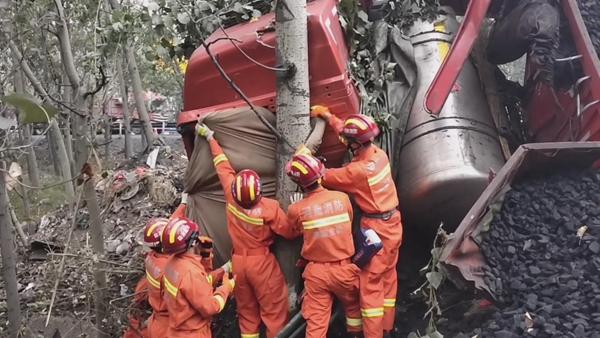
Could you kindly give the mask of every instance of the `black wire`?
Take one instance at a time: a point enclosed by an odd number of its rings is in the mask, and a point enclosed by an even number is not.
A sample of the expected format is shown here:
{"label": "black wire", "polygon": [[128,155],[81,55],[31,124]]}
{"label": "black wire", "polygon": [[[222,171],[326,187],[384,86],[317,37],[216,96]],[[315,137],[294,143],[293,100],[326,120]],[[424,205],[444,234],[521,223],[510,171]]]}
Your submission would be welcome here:
{"label": "black wire", "polygon": [[212,53],[210,50],[210,46],[204,41],[206,40],[201,40],[201,43],[204,48],[214,64],[221,75],[228,83],[233,90],[247,103],[250,108],[264,125],[279,139],[285,142],[285,144],[293,150],[295,148],[283,135],[279,133],[275,127],[260,114],[252,103],[249,99],[237,85],[229,76],[225,71],[220,63]]}
{"label": "black wire", "polygon": [[231,38],[223,27],[219,21],[219,24],[220,28],[223,33],[232,44],[232,45],[236,47],[236,49],[250,61],[255,64],[265,69],[273,71],[281,71],[286,72],[289,70],[288,68],[274,67],[269,66],[262,63],[256,60],[250,56],[243,50],[237,45],[235,39]]}

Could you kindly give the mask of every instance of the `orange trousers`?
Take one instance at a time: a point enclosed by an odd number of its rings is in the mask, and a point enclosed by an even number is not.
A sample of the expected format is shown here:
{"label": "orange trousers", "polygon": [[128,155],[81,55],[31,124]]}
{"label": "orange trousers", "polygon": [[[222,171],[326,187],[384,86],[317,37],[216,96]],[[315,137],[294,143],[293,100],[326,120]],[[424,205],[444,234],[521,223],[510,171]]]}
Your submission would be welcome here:
{"label": "orange trousers", "polygon": [[143,328],[141,327],[142,325],[140,320],[136,318],[129,316],[129,326],[124,333],[122,337],[123,338],[150,338],[149,333],[147,328]]}
{"label": "orange trousers", "polygon": [[335,263],[328,263],[310,262],[303,273],[305,293],[302,305],[302,314],[307,322],[306,338],[322,338],[326,337],[332,310],[333,300],[334,296],[338,298],[344,307],[346,314],[346,322],[348,332],[360,332],[362,327],[358,288],[360,269],[355,265],[348,260]]}
{"label": "orange trousers", "polygon": [[275,337],[285,325],[289,319],[288,290],[286,282],[279,266],[273,254],[268,252],[268,247],[263,250],[253,250],[245,252],[235,251],[232,257],[232,264],[233,272],[236,276],[236,286],[234,290],[234,295],[236,300],[239,323],[242,338],[259,338],[261,320],[265,325],[268,338]]}
{"label": "orange trousers", "polygon": [[392,331],[394,326],[396,296],[398,289],[397,272],[396,267],[399,256],[399,249],[402,242],[403,229],[399,212],[395,212],[388,220],[374,219],[363,217],[361,221],[361,227],[374,230],[382,240],[383,248],[360,273],[360,304],[363,323],[364,338],[383,338],[383,333]]}
{"label": "orange trousers", "polygon": [[148,338],[162,338],[166,337],[169,324],[169,318],[168,313],[164,314],[157,315],[154,311],[148,321]]}

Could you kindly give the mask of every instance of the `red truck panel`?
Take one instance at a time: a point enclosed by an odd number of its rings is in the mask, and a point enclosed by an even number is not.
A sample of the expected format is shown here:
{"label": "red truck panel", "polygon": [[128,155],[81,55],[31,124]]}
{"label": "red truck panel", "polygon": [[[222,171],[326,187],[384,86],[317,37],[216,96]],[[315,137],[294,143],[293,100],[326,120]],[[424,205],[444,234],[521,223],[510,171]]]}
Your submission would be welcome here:
{"label": "red truck panel", "polygon": [[[336,0],[317,0],[307,4],[308,18],[309,60],[311,103],[328,105],[334,114],[343,115],[358,113],[359,107],[359,95],[347,71],[348,53],[343,31],[339,23],[336,4]],[[186,73],[184,88],[184,110],[178,117],[178,126],[195,122],[201,116],[208,113],[247,105],[233,90],[221,76],[202,46],[195,51],[190,59]],[[250,61],[228,40],[220,40],[210,45],[211,52],[217,57],[224,69],[254,104],[275,111],[276,83],[275,72],[261,67]],[[226,31],[231,38],[239,41],[238,46],[251,57],[261,63],[276,67],[275,45],[276,37],[274,30],[259,33],[274,24],[274,14],[270,13],[253,22],[249,22],[230,27]],[[321,148],[321,152],[332,166],[339,164],[345,151],[331,130],[327,129]],[[207,39],[207,43],[225,37],[220,29]],[[188,154],[191,150],[191,140],[184,137]]]}

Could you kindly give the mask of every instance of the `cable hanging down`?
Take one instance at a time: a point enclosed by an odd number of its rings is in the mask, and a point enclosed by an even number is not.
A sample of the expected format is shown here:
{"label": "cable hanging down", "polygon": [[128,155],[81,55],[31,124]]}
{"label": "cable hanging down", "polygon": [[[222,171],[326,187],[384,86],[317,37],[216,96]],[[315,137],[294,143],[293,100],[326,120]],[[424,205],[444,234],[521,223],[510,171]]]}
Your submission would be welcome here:
{"label": "cable hanging down", "polygon": [[237,85],[229,76],[225,71],[220,63],[210,50],[210,44],[214,42],[212,42],[207,44],[205,40],[201,40],[201,43],[204,48],[222,77],[227,81],[229,85],[246,103],[263,124],[280,140],[282,140],[290,149],[294,150],[295,148],[289,141],[289,140],[279,133],[276,128],[259,113],[254,105],[250,100]]}

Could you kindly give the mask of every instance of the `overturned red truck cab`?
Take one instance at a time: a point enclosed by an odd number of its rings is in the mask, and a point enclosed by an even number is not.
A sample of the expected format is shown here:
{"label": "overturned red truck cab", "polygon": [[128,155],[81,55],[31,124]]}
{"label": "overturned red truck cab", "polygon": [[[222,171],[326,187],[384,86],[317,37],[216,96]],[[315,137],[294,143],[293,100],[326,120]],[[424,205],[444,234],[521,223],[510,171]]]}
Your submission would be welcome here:
{"label": "overturned red truck cab", "polygon": [[[329,106],[334,114],[342,116],[359,112],[359,95],[350,77],[347,65],[349,57],[344,34],[340,24],[335,0],[318,0],[307,3],[308,19],[310,92],[311,104],[321,104]],[[254,105],[266,108],[275,113],[276,87],[276,73],[258,64],[276,67],[276,35],[274,29],[274,13],[268,13],[257,20],[236,25],[224,30],[218,30],[207,39],[211,53],[215,56],[226,72]],[[193,137],[190,133],[197,119],[209,113],[247,106],[246,102],[236,93],[222,77],[204,48],[198,48],[190,59],[186,73],[184,88],[184,108],[178,119],[178,125],[182,132],[186,151],[189,157],[193,149]],[[320,151],[330,164],[339,164],[344,154],[344,149],[331,131],[326,131]]]}

